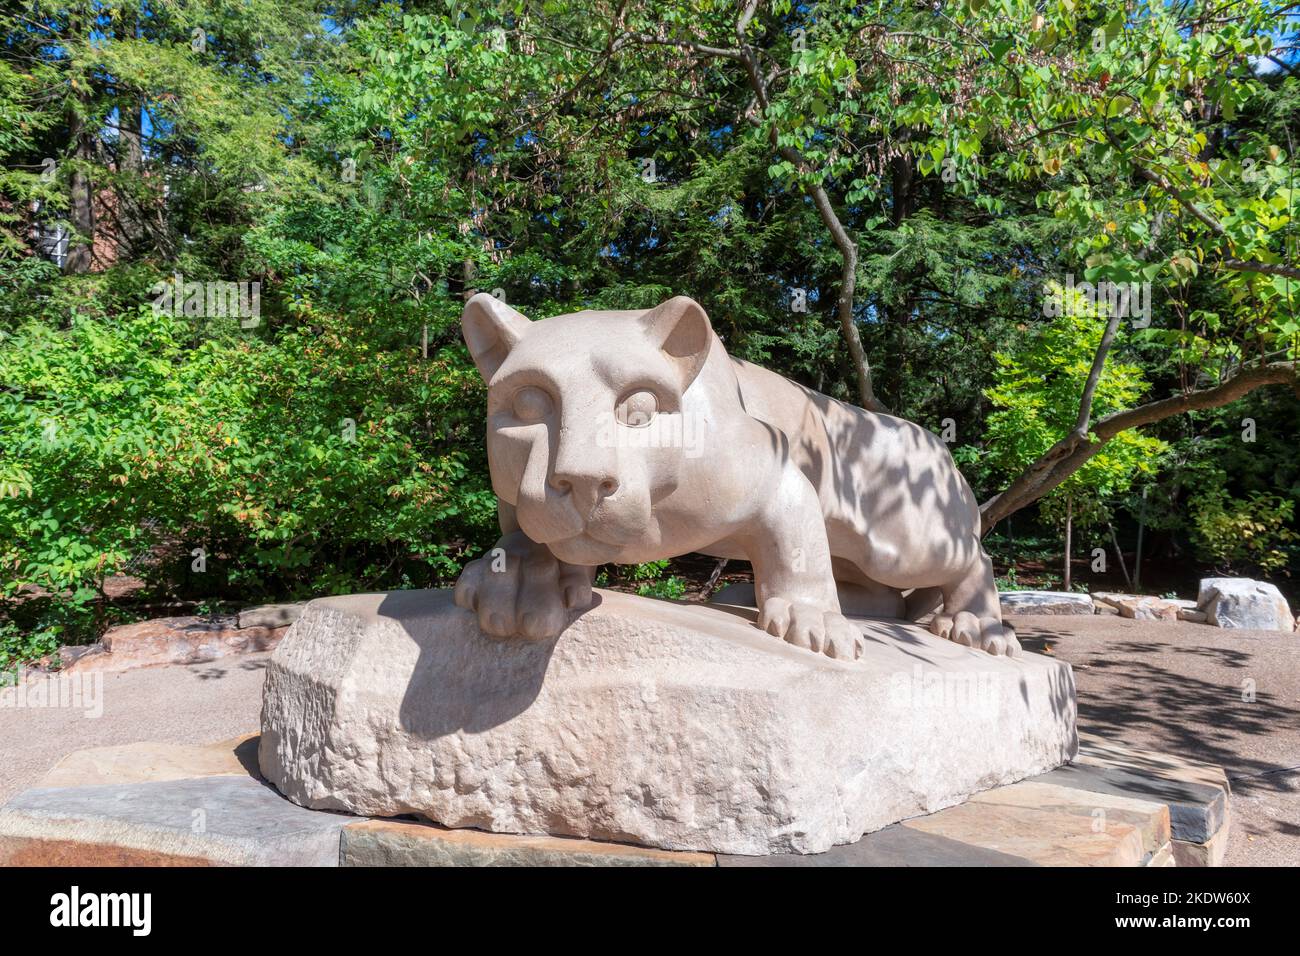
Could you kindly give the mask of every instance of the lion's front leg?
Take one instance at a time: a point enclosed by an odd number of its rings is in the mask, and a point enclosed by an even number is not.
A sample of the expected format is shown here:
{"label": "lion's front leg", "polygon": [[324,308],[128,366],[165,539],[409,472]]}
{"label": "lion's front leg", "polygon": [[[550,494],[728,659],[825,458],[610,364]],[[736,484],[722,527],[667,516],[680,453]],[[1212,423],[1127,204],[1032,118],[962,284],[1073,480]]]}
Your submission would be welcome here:
{"label": "lion's front leg", "polygon": [[496,637],[520,637],[531,640],[542,640],[555,637],[567,626],[569,611],[586,609],[592,602],[592,579],[595,568],[568,564],[555,558],[547,548],[528,539],[520,529],[504,534],[493,549],[464,568],[456,584],[454,598],[457,605],[476,612],[481,630]]}
{"label": "lion's front leg", "polygon": [[832,569],[824,519],[815,489],[799,470],[788,463],[783,469],[774,493],[762,497],[763,505],[754,533],[745,536],[745,550],[754,568],[759,628],[790,643],[845,661],[860,658],[864,645],[860,631],[842,615]]}

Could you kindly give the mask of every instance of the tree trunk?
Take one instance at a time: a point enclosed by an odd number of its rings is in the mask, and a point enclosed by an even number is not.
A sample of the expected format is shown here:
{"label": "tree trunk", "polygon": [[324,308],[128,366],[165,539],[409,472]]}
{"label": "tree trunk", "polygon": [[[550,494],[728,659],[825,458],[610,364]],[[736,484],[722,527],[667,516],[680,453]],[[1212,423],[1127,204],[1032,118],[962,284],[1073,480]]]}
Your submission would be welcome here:
{"label": "tree trunk", "polygon": [[[841,257],[841,286],[836,309],[837,316],[854,370],[860,404],[869,411],[888,412],[888,408],[876,399],[871,368],[856,325],[854,306],[858,252],[856,245],[841,221],[826,190],[819,182],[805,188]],[[610,53],[620,50],[629,41],[655,45],[667,45],[709,56],[730,59],[742,65],[753,97],[752,108],[746,111],[745,120],[760,128],[770,104],[768,82],[760,62],[761,52],[749,44],[746,32],[759,6],[758,0],[746,0],[735,25],[737,45],[731,48],[717,47],[688,40],[624,32],[607,47]],[[803,173],[814,171],[802,153],[793,146],[779,146],[776,128],[769,129],[770,142],[779,154]]]}
{"label": "tree trunk", "polygon": [[69,130],[75,164],[69,179],[70,220],[74,231],[64,265],[64,272],[71,274],[84,274],[90,270],[93,259],[93,246],[95,231],[95,220],[93,200],[93,183],[85,168],[92,155],[92,136],[78,110],[79,104],[74,106],[69,121]]}
{"label": "tree trunk", "polygon": [[701,594],[701,600],[707,600],[713,592],[722,574],[728,563],[728,559],[719,559],[706,582]]}
{"label": "tree trunk", "polygon": [[[879,305],[887,354],[890,360],[882,377],[885,387],[885,393],[891,395],[895,407],[901,407],[904,395],[904,384],[908,379],[910,372],[907,350],[908,328],[916,307],[916,297],[910,292],[914,278],[910,273],[895,274],[894,281],[907,290],[899,302],[889,306],[882,301]],[[912,215],[915,209],[915,169],[913,157],[901,149],[889,159],[890,183],[890,225],[897,231]],[[898,144],[905,144],[911,137],[911,130],[905,129],[898,135]]]}
{"label": "tree trunk", "polygon": [[1143,486],[1139,518],[1135,558],[1135,565],[1132,588],[1136,592],[1140,586],[1140,578],[1144,539],[1147,500],[1150,485]]}
{"label": "tree trunk", "polygon": [[1199,390],[1187,391],[1134,408],[1115,412],[1099,420],[1090,430],[1085,412],[1090,406],[1090,396],[1086,395],[1079,425],[1031,464],[1007,489],[981,505],[981,534],[985,534],[1001,520],[1054,490],[1101,450],[1107,442],[1124,431],[1166,419],[1189,411],[1222,407],[1263,386],[1271,384],[1287,384],[1300,396],[1300,364],[1292,360],[1244,366],[1215,386]]}
{"label": "tree trunk", "polygon": [[1065,527],[1065,548],[1063,570],[1063,590],[1069,591],[1071,587],[1071,565],[1072,543],[1072,498],[1067,496],[1067,511]]}
{"label": "tree trunk", "polygon": [[1108,527],[1113,545],[1115,550],[1126,585],[1130,590],[1134,589],[1133,581],[1129,575],[1113,524],[1108,522]]}
{"label": "tree trunk", "polygon": [[117,171],[123,179],[123,185],[116,190],[116,213],[119,239],[127,256],[138,255],[142,250],[145,232],[144,217],[131,187],[141,185],[143,176],[142,111],[139,103],[132,98],[127,98],[119,104]]}
{"label": "tree trunk", "polygon": [[[127,257],[135,257],[143,252],[146,229],[144,211],[137,200],[143,193],[143,171],[144,163],[142,137],[143,123],[143,101],[130,89],[121,91],[117,99],[118,129],[117,147],[115,153],[116,170],[120,184],[115,191],[116,204],[113,213],[117,244]],[[135,40],[140,34],[140,7],[136,4],[130,12],[124,11],[123,34]]]}

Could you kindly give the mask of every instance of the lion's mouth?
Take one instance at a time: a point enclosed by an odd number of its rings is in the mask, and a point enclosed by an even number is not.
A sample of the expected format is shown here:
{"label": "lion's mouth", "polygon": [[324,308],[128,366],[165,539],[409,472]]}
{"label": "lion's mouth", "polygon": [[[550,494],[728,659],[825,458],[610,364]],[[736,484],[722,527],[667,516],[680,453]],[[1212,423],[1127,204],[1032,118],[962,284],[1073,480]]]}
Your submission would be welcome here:
{"label": "lion's mouth", "polygon": [[610,533],[621,529],[607,529],[597,522],[588,521],[579,533],[563,540],[565,541],[594,543],[616,548],[620,548],[635,540],[637,535],[634,531],[623,534]]}
{"label": "lion's mouth", "polygon": [[602,514],[583,519],[574,511],[570,515],[573,520],[529,529],[535,522],[526,521],[527,516],[521,513],[521,522],[530,538],[539,543],[561,548],[567,545],[588,549],[593,548],[605,550],[619,551],[636,543],[645,536],[646,522],[637,520],[633,517],[621,518],[617,515]]}
{"label": "lion's mouth", "polygon": [[531,497],[522,488],[517,505],[518,520],[528,537],[537,543],[562,547],[567,544],[579,549],[597,551],[621,551],[643,539],[652,524],[648,502],[643,502],[638,495],[614,495],[602,497],[594,502],[577,500],[573,494],[558,495],[548,488],[545,494]]}

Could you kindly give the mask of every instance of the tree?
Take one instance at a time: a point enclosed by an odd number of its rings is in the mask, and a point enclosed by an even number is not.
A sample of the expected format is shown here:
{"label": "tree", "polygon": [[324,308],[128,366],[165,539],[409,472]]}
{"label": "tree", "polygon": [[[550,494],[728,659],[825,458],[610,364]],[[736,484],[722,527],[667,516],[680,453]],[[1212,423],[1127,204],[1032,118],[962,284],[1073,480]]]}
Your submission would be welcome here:
{"label": "tree", "polygon": [[[1056,287],[1049,292],[1061,305],[1048,325],[1025,329],[1013,348],[996,356],[998,366],[993,387],[987,392],[995,408],[984,435],[993,468],[1007,478],[1019,475],[1041,457],[1059,434],[1070,430],[1074,397],[1086,390],[1100,340],[1110,329],[1099,320],[1099,309],[1080,294]],[[1048,515],[1066,528],[1065,584],[1068,589],[1071,532],[1081,516],[1085,522],[1108,521],[1106,502],[1126,492],[1140,475],[1153,476],[1168,444],[1160,439],[1129,430],[1120,433],[1042,500]],[[1099,412],[1126,407],[1141,398],[1149,388],[1140,365],[1111,359],[1091,386],[1092,406]]]}

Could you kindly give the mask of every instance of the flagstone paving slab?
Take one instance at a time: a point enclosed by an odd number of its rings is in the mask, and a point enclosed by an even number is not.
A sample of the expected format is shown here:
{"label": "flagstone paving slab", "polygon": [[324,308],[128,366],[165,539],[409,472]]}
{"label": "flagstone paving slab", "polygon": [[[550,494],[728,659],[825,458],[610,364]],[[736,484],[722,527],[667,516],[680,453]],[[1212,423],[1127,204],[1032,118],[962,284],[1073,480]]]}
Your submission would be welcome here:
{"label": "flagstone paving slab", "polygon": [[352,819],[336,814],[301,809],[283,798],[272,787],[250,776],[216,775],[182,780],[54,788],[37,788],[22,792],[0,810],[0,865],[226,865],[337,866],[341,830]]}
{"label": "flagstone paving slab", "polygon": [[621,843],[452,829],[416,820],[364,818],[296,807],[259,778],[256,765],[257,735],[248,734],[208,745],[145,743],[84,749],[65,757],[36,787],[21,794],[0,810],[0,865],[611,866],[1053,866],[1218,866],[1228,842],[1227,781],[1222,769],[1174,756],[1131,749],[1092,734],[1082,734],[1080,755],[1073,764],[1021,782],[980,792],[963,804],[899,823],[822,853],[749,856],[669,851]]}
{"label": "flagstone paving slab", "polygon": [[1133,827],[1141,838],[1144,857],[1149,858],[1171,842],[1170,809],[1163,803],[1107,793],[1088,792],[1031,780],[983,792],[971,798],[971,803],[999,808],[1012,807],[1037,810],[1044,813],[1069,815],[1087,819],[1094,831],[1106,830],[1113,822]]}
{"label": "flagstone paving slab", "polygon": [[448,829],[429,824],[391,820],[364,820],[347,825],[341,833],[340,866],[433,866],[437,867],[478,866],[714,866],[714,855],[707,853],[669,851],[630,845],[569,838],[490,833],[471,829]]}
{"label": "flagstone paving slab", "polygon": [[1203,843],[1219,831],[1226,821],[1227,798],[1224,789],[1205,784],[1146,776],[1127,770],[1109,767],[1076,764],[1062,767],[1033,779],[1037,781],[1088,792],[1143,798],[1168,804],[1173,838],[1188,842]]}
{"label": "flagstone paving slab", "polygon": [[825,853],[808,855],[782,854],[763,857],[718,855],[717,862],[720,867],[955,867],[997,867],[1040,866],[1038,862],[1028,858],[977,846],[900,824],[896,824],[864,837],[856,843],[834,847]]}

